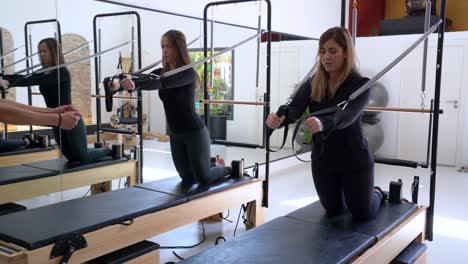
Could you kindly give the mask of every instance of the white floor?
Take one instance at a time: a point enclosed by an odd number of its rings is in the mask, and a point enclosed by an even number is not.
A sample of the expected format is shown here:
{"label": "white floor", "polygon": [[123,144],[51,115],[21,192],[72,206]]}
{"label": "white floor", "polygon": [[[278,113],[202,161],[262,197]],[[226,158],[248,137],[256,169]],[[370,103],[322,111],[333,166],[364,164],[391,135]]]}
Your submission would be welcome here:
{"label": "white floor", "polygon": [[[429,248],[428,254],[429,258],[428,263],[468,263],[468,211],[465,204],[468,200],[468,173],[458,172],[455,168],[445,167],[438,167],[437,174],[434,231],[434,242],[427,241]],[[290,158],[271,163],[270,186],[270,205],[266,212],[267,221],[286,214],[319,199],[318,198],[312,181],[309,163],[300,162],[294,158]],[[429,171],[425,169],[414,169],[381,165],[376,165],[375,178],[375,184],[387,189],[390,181],[401,178],[404,183],[404,197],[410,199],[410,187],[415,175],[420,176],[421,181],[419,194],[420,204],[428,205],[429,197]],[[154,141],[146,141],[145,145],[144,158],[144,177],[145,182],[177,175],[174,168],[167,143],[161,143]],[[172,254],[172,250],[183,257],[187,257],[214,245],[215,239],[219,236],[224,236],[227,240],[232,239],[235,226],[239,212],[239,208],[232,208],[227,218],[234,222],[204,222],[207,238],[203,244],[195,248],[189,249],[161,249],[161,263],[179,260]],[[202,239],[202,228],[200,223],[194,223],[150,239],[164,246],[185,246],[195,244]],[[213,146],[212,150],[213,154],[219,154],[228,160],[244,158],[247,164],[252,164],[256,161],[260,162],[264,161],[264,151]],[[20,202],[31,208],[41,206],[63,200],[73,199],[85,195],[89,188],[85,187],[69,191],[44,196]],[[246,231],[240,219],[237,234]],[[114,188],[118,188],[119,181],[114,181]]]}

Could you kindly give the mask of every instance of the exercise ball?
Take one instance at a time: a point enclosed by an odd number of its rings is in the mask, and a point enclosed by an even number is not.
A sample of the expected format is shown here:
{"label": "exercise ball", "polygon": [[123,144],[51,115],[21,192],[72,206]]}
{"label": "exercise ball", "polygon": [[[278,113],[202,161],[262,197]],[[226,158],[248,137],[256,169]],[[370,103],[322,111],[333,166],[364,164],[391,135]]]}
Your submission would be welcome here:
{"label": "exercise ball", "polygon": [[[389,99],[389,97],[387,89],[379,82],[377,82],[373,84],[373,85],[370,89],[370,93],[368,105],[366,106],[374,106],[383,107],[387,106]],[[377,123],[378,121],[375,117],[381,112],[371,111],[365,111],[364,114],[364,122],[373,123]]]}
{"label": "exercise ball", "polygon": [[371,152],[374,153],[382,146],[384,139],[384,131],[380,124],[379,123],[373,124],[363,123],[362,126],[363,132],[367,139],[368,145]]}

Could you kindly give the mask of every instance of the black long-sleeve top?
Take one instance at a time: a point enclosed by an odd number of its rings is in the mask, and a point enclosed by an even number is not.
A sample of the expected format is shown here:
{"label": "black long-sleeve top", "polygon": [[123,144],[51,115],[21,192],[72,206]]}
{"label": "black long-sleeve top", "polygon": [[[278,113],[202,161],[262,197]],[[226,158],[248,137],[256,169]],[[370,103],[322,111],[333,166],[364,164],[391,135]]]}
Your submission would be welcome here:
{"label": "black long-sleeve top", "polygon": [[[168,77],[161,77],[160,79],[146,80],[134,80],[136,87],[142,90],[159,90],[159,96],[163,103],[166,115],[167,122],[172,133],[177,133],[186,132],[200,129],[204,127],[204,122],[196,112],[195,105],[196,72],[192,69],[188,69]],[[162,69],[160,68],[153,71],[152,74],[161,75]]]}
{"label": "black long-sleeve top", "polygon": [[[362,120],[362,113],[369,100],[369,89],[354,100],[350,102],[345,109],[334,114],[325,116],[315,116],[322,122],[325,139],[317,137],[313,137],[313,141],[312,160],[314,168],[318,169],[323,168],[335,168],[358,169],[373,166],[373,155],[369,152],[366,138],[363,134],[361,126]],[[348,99],[350,95],[358,89],[370,79],[362,77],[357,73],[351,73],[345,81],[340,86],[333,97],[327,97],[320,102],[311,101],[311,87],[310,80],[303,84],[298,91],[291,102],[286,113],[286,118],[282,125],[292,123],[302,116],[308,106],[311,113],[316,111],[335,106],[339,103]]]}
{"label": "black long-sleeve top", "polygon": [[63,105],[72,104],[71,93],[71,79],[69,71],[65,68],[61,68],[52,71],[49,73],[34,74],[25,76],[19,76],[10,82],[10,87],[25,86],[32,86],[39,85],[39,89],[44,98],[46,104],[48,108],[54,108]]}

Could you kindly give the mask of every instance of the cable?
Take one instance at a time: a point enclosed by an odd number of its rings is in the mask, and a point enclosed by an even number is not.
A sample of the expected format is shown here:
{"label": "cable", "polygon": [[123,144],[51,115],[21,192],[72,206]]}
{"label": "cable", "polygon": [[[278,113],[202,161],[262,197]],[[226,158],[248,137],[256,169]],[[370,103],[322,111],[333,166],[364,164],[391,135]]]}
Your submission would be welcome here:
{"label": "cable", "polygon": [[92,187],[91,186],[88,190],[82,197],[83,198],[91,191]]}
{"label": "cable", "polygon": [[240,218],[240,217],[242,210],[242,206],[244,205],[241,205],[241,209],[240,207],[238,217],[236,224],[233,236],[234,238],[236,235],[236,233],[238,225]]}
{"label": "cable", "polygon": [[[230,214],[230,210],[228,208],[228,212],[226,216],[225,217],[220,217],[223,219],[228,222],[233,223],[233,221],[229,219],[228,218]],[[220,213],[221,215],[222,216],[222,213]]]}
{"label": "cable", "polygon": [[196,247],[200,245],[204,242],[205,242],[206,238],[206,232],[205,227],[203,221],[200,221],[202,226],[203,231],[202,240],[199,242],[193,245],[189,246],[161,246],[160,249],[188,249]]}

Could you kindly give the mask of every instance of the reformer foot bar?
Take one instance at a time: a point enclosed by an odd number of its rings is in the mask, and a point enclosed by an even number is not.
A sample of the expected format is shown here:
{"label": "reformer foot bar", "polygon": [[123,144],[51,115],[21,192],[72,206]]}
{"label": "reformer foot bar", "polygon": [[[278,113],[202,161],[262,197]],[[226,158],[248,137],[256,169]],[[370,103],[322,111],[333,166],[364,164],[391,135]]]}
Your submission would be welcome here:
{"label": "reformer foot bar", "polygon": [[[155,182],[142,184],[137,186],[71,200],[47,206],[0,216],[0,263],[62,263],[62,255],[73,252],[68,263],[81,263],[140,242],[147,239],[234,207],[248,203],[252,209],[249,218],[255,227],[264,223],[264,214],[262,204],[263,191],[262,180],[245,176],[237,178],[229,178],[209,188],[196,186],[187,190],[182,187],[178,177]],[[70,250],[72,246],[76,250]]]}
{"label": "reformer foot bar", "polygon": [[[5,167],[0,167],[0,204],[17,201],[55,192],[106,182],[124,177],[127,177],[129,186],[133,186],[137,183],[138,173],[138,168],[136,160],[123,159],[115,160],[107,159],[87,164],[68,163],[65,159],[56,159]],[[106,186],[106,192],[111,187]]]}
{"label": "reformer foot bar", "polygon": [[33,162],[46,160],[57,159],[60,157],[60,153],[59,149],[53,147],[45,148],[40,148],[28,148],[7,152],[0,153],[0,167],[10,166],[22,164],[25,162]]}
{"label": "reformer foot bar", "polygon": [[372,220],[361,222],[353,221],[350,214],[333,217],[327,217],[320,202],[316,202],[282,217],[277,218],[257,228],[248,231],[233,239],[179,262],[188,264],[199,263],[266,263],[270,264],[283,263],[389,263],[393,260],[409,245],[414,241],[421,243],[424,241],[424,231],[426,219],[426,208],[417,206],[409,203],[395,204],[387,203],[383,204],[376,218]]}

